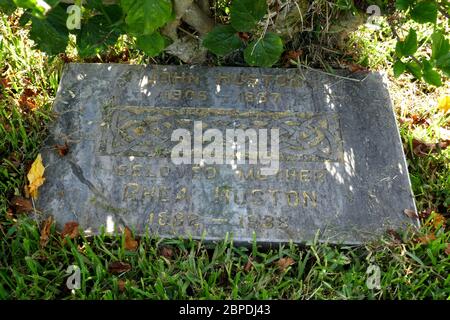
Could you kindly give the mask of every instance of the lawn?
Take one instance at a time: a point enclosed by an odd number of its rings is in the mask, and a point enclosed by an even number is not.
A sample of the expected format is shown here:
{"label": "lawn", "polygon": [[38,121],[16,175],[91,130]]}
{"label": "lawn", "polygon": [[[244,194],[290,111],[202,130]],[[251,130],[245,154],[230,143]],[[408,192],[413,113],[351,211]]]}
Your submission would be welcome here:
{"label": "lawn", "polygon": [[[200,241],[172,239],[157,239],[149,235],[139,238],[137,250],[129,250],[126,235],[85,237],[82,233],[74,239],[62,238],[51,224],[48,243],[42,245],[41,226],[26,213],[31,211],[28,202],[23,201],[27,173],[45,139],[47,127],[52,120],[51,106],[57,90],[62,67],[65,61],[81,61],[75,56],[65,55],[50,59],[32,46],[26,27],[20,27],[17,16],[0,16],[0,271],[0,299],[312,299],[450,299],[450,156],[449,139],[450,113],[438,108],[438,98],[450,93],[448,80],[443,87],[435,88],[413,80],[411,76],[403,75],[397,79],[392,76],[389,54],[395,45],[380,32],[374,36],[370,30],[361,30],[352,34],[346,46],[352,53],[352,62],[387,72],[390,89],[409,167],[410,176],[422,224],[420,230],[400,232],[388,230],[383,238],[363,246],[337,246],[315,242],[303,247],[293,244],[265,249],[261,248],[255,243],[250,247],[236,247],[230,238],[215,244],[205,244]],[[164,55],[158,60],[149,59],[119,43],[107,55],[88,60],[94,62],[110,61],[130,63],[175,63],[173,58]],[[72,291],[66,286],[67,270],[70,265],[77,265],[81,272],[81,288]],[[374,275],[372,265],[380,269],[380,285],[370,285]]]}

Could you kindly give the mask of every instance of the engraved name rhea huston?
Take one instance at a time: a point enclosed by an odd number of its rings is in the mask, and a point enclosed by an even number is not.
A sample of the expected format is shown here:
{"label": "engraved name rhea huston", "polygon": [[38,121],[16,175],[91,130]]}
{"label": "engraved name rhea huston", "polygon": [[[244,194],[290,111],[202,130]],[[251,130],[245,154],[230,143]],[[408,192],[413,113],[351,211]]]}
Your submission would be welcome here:
{"label": "engraved name rhea huston", "polygon": [[[100,157],[115,158],[108,170],[116,177],[114,191],[120,193],[118,204],[97,204],[108,210],[112,207],[125,214],[139,212],[145,215],[145,227],[152,231],[168,233],[191,232],[198,234],[209,233],[211,226],[228,225],[230,230],[234,228],[245,230],[268,230],[273,229],[289,231],[293,220],[321,209],[321,199],[326,199],[325,188],[328,173],[326,163],[338,163],[344,160],[339,118],[336,112],[315,112],[240,110],[231,108],[203,107],[178,107],[175,102],[174,107],[106,105],[102,108],[102,132],[97,150]],[[190,90],[171,89],[159,97],[171,102],[187,99],[208,102],[208,93],[194,89]],[[248,105],[257,104],[257,101],[282,103],[279,92],[259,92],[245,92],[243,103]],[[201,81],[196,75],[157,76],[159,81],[171,88],[178,83],[192,84],[197,87]],[[265,81],[274,81],[275,86],[297,87],[301,84],[288,77],[282,78],[275,75]],[[251,76],[237,78],[221,75],[219,80],[223,87],[246,81],[253,81]]]}

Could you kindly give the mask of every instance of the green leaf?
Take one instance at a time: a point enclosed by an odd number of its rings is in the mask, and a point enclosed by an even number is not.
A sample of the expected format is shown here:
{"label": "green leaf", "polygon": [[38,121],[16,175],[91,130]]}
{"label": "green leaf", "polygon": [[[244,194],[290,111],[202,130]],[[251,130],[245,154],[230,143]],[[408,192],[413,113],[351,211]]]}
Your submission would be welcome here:
{"label": "green leaf", "polygon": [[429,84],[436,86],[441,86],[442,84],[441,77],[439,73],[433,69],[432,68],[428,68],[423,70],[423,79]]}
{"label": "green leaf", "polygon": [[129,32],[136,35],[149,35],[155,32],[159,28],[163,26],[172,19],[172,4],[171,0],[121,0],[121,5],[126,15],[125,21],[128,27]]}
{"label": "green leaf", "polygon": [[396,0],[395,5],[395,6],[398,10],[402,10],[404,11],[408,9],[414,2],[414,0]]}
{"label": "green leaf", "polygon": [[263,18],[267,11],[267,4],[266,0],[234,0],[231,6],[231,15],[230,20],[231,24],[237,31],[244,32],[250,32],[262,18]]}
{"label": "green leaf", "polygon": [[450,47],[449,40],[445,38],[445,36],[439,31],[435,31],[432,35],[431,37],[432,41],[432,54],[431,58],[437,60],[450,52]]}
{"label": "green leaf", "polygon": [[418,63],[414,62],[409,62],[407,63],[406,64],[406,68],[410,73],[414,75],[415,78],[420,79],[421,79],[422,75],[422,69],[420,65]]}
{"label": "green leaf", "polygon": [[428,22],[435,23],[437,18],[437,6],[436,2],[430,1],[423,1],[418,3],[417,3],[411,11],[410,13],[413,20],[420,23],[426,23]]}
{"label": "green leaf", "polygon": [[450,66],[446,66],[448,67],[439,67],[439,68],[446,76],[450,78]]}
{"label": "green leaf", "polygon": [[0,10],[7,15],[9,15],[16,10],[16,6],[13,0],[1,0],[0,3]]}
{"label": "green leaf", "polygon": [[403,42],[403,44],[402,51],[403,55],[408,56],[413,55],[417,50],[417,34],[415,30],[411,28],[407,36]]}
{"label": "green leaf", "polygon": [[410,56],[414,54],[417,50],[417,35],[415,30],[411,28],[407,36],[404,41],[398,41],[396,45],[396,52],[399,57],[406,56]]}
{"label": "green leaf", "polygon": [[79,57],[85,57],[92,56],[104,50],[109,46],[114,45],[121,33],[120,29],[111,25],[108,19],[105,15],[97,15],[90,18],[82,24],[80,30],[77,34],[76,41]]}
{"label": "green leaf", "polygon": [[44,18],[47,13],[50,12],[51,9],[56,7],[59,2],[59,0],[48,0],[44,1],[32,0],[13,0],[15,4],[19,7],[31,10],[31,14],[36,17],[40,18]]}
{"label": "green leaf", "polygon": [[267,33],[263,39],[253,41],[249,45],[244,51],[244,58],[247,63],[252,66],[270,67],[278,61],[283,51],[283,43],[281,38],[277,35],[273,33]]}
{"label": "green leaf", "polygon": [[236,30],[230,25],[217,25],[212,31],[207,34],[202,43],[205,47],[215,54],[221,56],[225,55],[233,51],[242,47],[242,42],[238,35]]}
{"label": "green leaf", "polygon": [[447,52],[446,54],[440,57],[436,61],[435,65],[439,68],[441,69],[450,67],[450,52]]}
{"label": "green leaf", "polygon": [[33,16],[31,19],[32,20],[32,24],[30,32],[30,37],[37,45],[39,49],[51,55],[55,55],[59,53],[64,52],[67,46],[69,33],[66,26],[67,14],[65,10],[60,7],[54,7],[48,14],[46,19],[40,19]]}
{"label": "green leaf", "polygon": [[393,68],[394,75],[396,78],[398,77],[406,70],[406,66],[402,61],[398,60],[394,63]]}
{"label": "green leaf", "polygon": [[341,10],[351,10],[353,8],[354,4],[353,5],[353,0],[337,0],[336,3],[336,7],[340,9]]}
{"label": "green leaf", "polygon": [[136,46],[143,51],[147,55],[152,57],[158,55],[163,51],[167,44],[167,42],[163,36],[160,33],[156,32],[155,33],[148,35],[146,35],[138,36],[136,40]]}
{"label": "green leaf", "polygon": [[401,41],[397,41],[395,49],[395,52],[396,54],[399,58],[404,56],[403,53],[403,42]]}

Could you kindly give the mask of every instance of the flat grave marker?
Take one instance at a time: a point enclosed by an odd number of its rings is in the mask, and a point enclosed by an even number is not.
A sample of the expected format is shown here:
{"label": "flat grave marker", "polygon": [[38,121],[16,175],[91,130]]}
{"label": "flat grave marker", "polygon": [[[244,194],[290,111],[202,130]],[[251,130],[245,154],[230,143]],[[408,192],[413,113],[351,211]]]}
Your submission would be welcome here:
{"label": "flat grave marker", "polygon": [[[36,205],[43,215],[53,215],[59,227],[70,221],[77,221],[87,234],[98,232],[103,225],[109,233],[127,226],[141,234],[150,233],[165,237],[190,237],[211,240],[223,239],[228,232],[236,242],[251,242],[254,234],[260,243],[307,242],[316,239],[338,243],[361,243],[378,236],[388,229],[417,225],[418,221],[405,215],[404,209],[416,210],[401,142],[388,91],[379,73],[355,74],[352,79],[327,75],[317,71],[298,69],[261,69],[257,68],[104,64],[67,64],[64,70],[54,107],[57,118],[41,151],[45,168],[45,183],[40,189]],[[214,152],[216,159],[223,157],[224,164],[196,161],[213,141],[207,133],[216,132],[214,142],[224,144],[223,155]],[[268,161],[259,161],[260,149],[251,149],[250,144],[266,140]],[[227,133],[239,130],[249,133],[243,144],[227,139]],[[176,162],[172,156],[182,143],[187,147],[179,155],[194,159],[191,164]],[[66,144],[70,150],[66,156],[59,155],[54,146]],[[184,133],[183,138],[173,140],[174,130]],[[279,162],[270,161],[277,145]],[[237,152],[230,157],[227,147],[231,147]]]}

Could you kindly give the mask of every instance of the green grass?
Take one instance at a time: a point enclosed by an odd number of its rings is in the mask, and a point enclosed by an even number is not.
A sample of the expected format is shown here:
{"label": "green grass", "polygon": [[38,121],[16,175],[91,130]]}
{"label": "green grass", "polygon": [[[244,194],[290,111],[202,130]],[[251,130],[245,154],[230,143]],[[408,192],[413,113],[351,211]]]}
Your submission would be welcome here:
{"label": "green grass", "polygon": [[[429,124],[409,124],[404,122],[400,126],[417,205],[420,211],[430,209],[438,212],[442,215],[423,213],[422,228],[414,233],[392,234],[378,241],[359,247],[342,246],[314,243],[310,246],[286,245],[264,250],[255,244],[249,247],[235,247],[230,240],[207,245],[199,241],[158,239],[147,236],[141,238],[137,251],[124,250],[124,236],[108,236],[104,234],[89,238],[81,236],[64,244],[52,226],[50,240],[44,249],[40,245],[40,229],[36,222],[25,214],[11,215],[9,210],[13,195],[23,195],[25,176],[43,141],[47,124],[51,120],[50,108],[57,89],[62,62],[59,58],[51,60],[32,48],[24,29],[18,26],[17,20],[0,17],[0,78],[9,78],[9,87],[0,89],[0,299],[182,299],[450,299],[450,232],[447,227],[450,201],[450,148],[431,153],[424,157],[416,157],[411,146],[413,139],[421,139],[431,142],[439,138],[439,128],[448,128],[450,115],[441,113],[430,103],[449,88],[434,89],[415,83],[406,75],[391,84],[391,91],[399,120],[415,115],[429,119]],[[72,291],[66,288],[66,270],[72,264],[81,268],[81,289]],[[378,265],[381,270],[381,289],[369,289],[366,284],[369,265]],[[39,108],[29,111],[19,102],[26,89],[36,91],[32,98]],[[129,263],[132,269],[118,274],[110,273],[109,266],[116,261]],[[290,257],[294,264],[284,269],[279,267],[279,259]],[[379,56],[371,63],[380,65],[389,64],[389,58]],[[378,50],[375,44],[367,47],[360,56],[369,55],[372,50]],[[144,61],[142,57],[131,51],[130,61]],[[380,41],[382,47],[387,45]]]}

